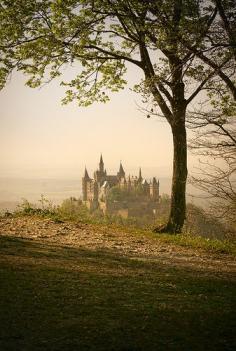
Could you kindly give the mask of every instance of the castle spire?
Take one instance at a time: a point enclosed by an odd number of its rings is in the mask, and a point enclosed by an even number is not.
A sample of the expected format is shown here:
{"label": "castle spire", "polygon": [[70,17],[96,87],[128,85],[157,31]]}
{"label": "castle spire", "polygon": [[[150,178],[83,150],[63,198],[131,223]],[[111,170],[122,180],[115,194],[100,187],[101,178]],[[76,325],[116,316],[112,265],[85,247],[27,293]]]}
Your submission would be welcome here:
{"label": "castle spire", "polygon": [[125,172],[122,165],[121,160],[120,162],[120,166],[118,174],[117,174],[120,178],[125,177]]}
{"label": "castle spire", "polygon": [[88,174],[86,166],[85,168],[84,177],[85,179],[89,179],[89,175]]}
{"label": "castle spire", "polygon": [[101,153],[99,165],[99,170],[103,172],[104,170],[104,164],[102,155]]}
{"label": "castle spire", "polygon": [[141,181],[142,181],[143,178],[142,177],[141,166],[139,169],[139,176],[138,180]]}

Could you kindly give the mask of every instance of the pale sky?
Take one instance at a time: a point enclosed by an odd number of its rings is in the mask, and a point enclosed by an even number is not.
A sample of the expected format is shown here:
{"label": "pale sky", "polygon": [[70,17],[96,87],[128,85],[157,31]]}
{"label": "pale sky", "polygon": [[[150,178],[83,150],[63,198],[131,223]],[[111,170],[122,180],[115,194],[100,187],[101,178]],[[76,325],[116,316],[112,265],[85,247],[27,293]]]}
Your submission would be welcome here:
{"label": "pale sky", "polygon": [[13,74],[11,80],[0,94],[1,117],[0,122],[0,142],[1,176],[8,177],[75,177],[83,171],[85,165],[92,170],[98,163],[101,152],[108,171],[115,172],[121,159],[125,168],[130,172],[141,166],[149,174],[154,167],[156,176],[170,176],[172,165],[172,145],[171,132],[168,124],[155,118],[147,119],[144,113],[139,110],[141,103],[140,97],[129,89],[137,80],[137,71],[131,70],[128,77],[131,84],[123,92],[112,94],[111,101],[106,104],[95,104],[90,107],[82,108],[76,105],[76,101],[63,107],[60,101],[64,94],[63,88],[59,86],[59,81],[55,81],[39,89],[32,89],[24,86],[25,77],[19,73]]}

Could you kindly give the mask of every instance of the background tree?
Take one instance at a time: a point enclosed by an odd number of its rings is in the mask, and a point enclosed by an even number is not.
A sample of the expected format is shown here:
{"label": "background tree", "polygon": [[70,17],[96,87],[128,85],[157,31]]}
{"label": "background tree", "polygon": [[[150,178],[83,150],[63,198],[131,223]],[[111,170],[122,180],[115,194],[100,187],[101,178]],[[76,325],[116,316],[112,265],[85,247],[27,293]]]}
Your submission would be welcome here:
{"label": "background tree", "polygon": [[[117,91],[126,85],[125,77],[127,63],[131,63],[143,72],[143,81],[135,89],[151,99],[153,104],[166,119],[172,129],[174,153],[170,217],[166,226],[160,230],[171,232],[180,232],[185,219],[186,205],[185,195],[187,172],[186,110],[195,97],[218,76],[226,84],[225,76],[229,74],[232,52],[230,46],[221,44],[222,37],[215,33],[213,42],[209,39],[214,31],[219,28],[219,5],[214,1],[206,5],[205,0],[149,0],[145,1],[137,0],[49,0],[41,1],[17,0],[13,1],[4,0],[0,2],[0,35],[2,56],[0,73],[2,86],[12,68],[17,68],[30,76],[27,84],[32,87],[36,87],[62,74],[66,65],[78,63],[78,75],[68,83],[61,83],[68,87],[64,103],[71,102],[74,98],[82,107],[97,101],[105,102],[109,100],[108,91]],[[216,50],[217,44],[221,49]],[[217,58],[213,60],[215,53]]]}
{"label": "background tree", "polygon": [[234,0],[213,0],[212,3],[216,5],[217,13],[216,19],[207,36],[210,44],[205,51],[199,52],[192,46],[192,52],[204,62],[204,64],[215,70],[220,80],[216,79],[207,86],[208,105],[204,104],[189,115],[189,125],[195,132],[195,137],[191,140],[190,145],[191,150],[202,158],[198,171],[191,179],[192,184],[209,195],[212,200],[210,204],[210,209],[214,216],[224,220],[235,228],[236,208],[236,110],[236,76],[235,72],[236,66],[236,8]]}
{"label": "background tree", "polygon": [[190,147],[193,152],[201,157],[200,165],[196,174],[191,179],[191,183],[196,187],[208,194],[212,200],[210,209],[214,216],[224,220],[232,227],[236,228],[236,121],[235,117],[236,113],[236,103],[232,100],[225,101],[219,100],[214,102],[215,108],[207,113],[203,111],[192,113],[189,120],[190,126],[195,132],[195,136],[190,143]]}

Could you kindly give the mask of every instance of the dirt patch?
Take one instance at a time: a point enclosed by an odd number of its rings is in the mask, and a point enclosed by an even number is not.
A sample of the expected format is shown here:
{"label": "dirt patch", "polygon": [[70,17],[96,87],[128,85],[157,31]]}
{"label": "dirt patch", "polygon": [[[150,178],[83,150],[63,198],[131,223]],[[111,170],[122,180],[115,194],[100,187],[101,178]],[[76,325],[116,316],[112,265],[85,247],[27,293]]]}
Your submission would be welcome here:
{"label": "dirt patch", "polygon": [[236,266],[234,257],[223,254],[212,254],[203,250],[192,249],[165,243],[160,240],[151,238],[143,234],[126,231],[120,229],[89,224],[68,222],[61,223],[57,223],[51,219],[46,219],[30,216],[23,217],[0,218],[0,235],[23,238],[43,242],[52,243],[61,246],[66,246],[97,251],[98,250],[108,250],[114,253],[136,259],[154,261],[173,266],[181,266],[211,271],[217,273],[226,273],[233,274],[236,270]]}

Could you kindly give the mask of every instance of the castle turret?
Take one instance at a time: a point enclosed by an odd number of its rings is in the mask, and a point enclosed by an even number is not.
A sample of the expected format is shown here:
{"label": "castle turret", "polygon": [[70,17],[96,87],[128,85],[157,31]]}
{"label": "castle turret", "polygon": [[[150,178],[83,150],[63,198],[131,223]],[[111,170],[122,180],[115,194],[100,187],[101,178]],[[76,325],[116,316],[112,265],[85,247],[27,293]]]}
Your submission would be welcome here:
{"label": "castle turret", "polygon": [[142,182],[142,186],[144,194],[147,195],[148,195],[149,191],[149,184],[145,178]]}
{"label": "castle turret", "polygon": [[101,153],[99,165],[99,169],[98,170],[94,172],[94,178],[97,182],[99,187],[102,185],[105,179],[106,175],[106,171],[104,167],[104,164],[102,155]]}
{"label": "castle turret", "polygon": [[94,205],[96,204],[95,208],[98,204],[97,205],[98,197],[98,190],[99,192],[98,183],[95,181],[94,181],[92,189],[93,189],[93,197]]}
{"label": "castle turret", "polygon": [[138,181],[141,183],[143,179],[142,176],[141,168],[139,168],[139,174]]}
{"label": "castle turret", "polygon": [[102,155],[101,153],[99,165],[99,170],[100,172],[104,172],[104,164]]}
{"label": "castle turret", "polygon": [[125,178],[125,172],[123,168],[122,164],[120,161],[120,165],[119,172],[118,171],[117,175],[119,179],[124,178]]}
{"label": "castle turret", "polygon": [[150,185],[150,197],[154,200],[159,200],[159,179],[158,182],[154,176],[153,179]]}
{"label": "castle turret", "polygon": [[90,180],[88,179],[90,179],[88,173],[86,166],[85,168],[84,179]]}

